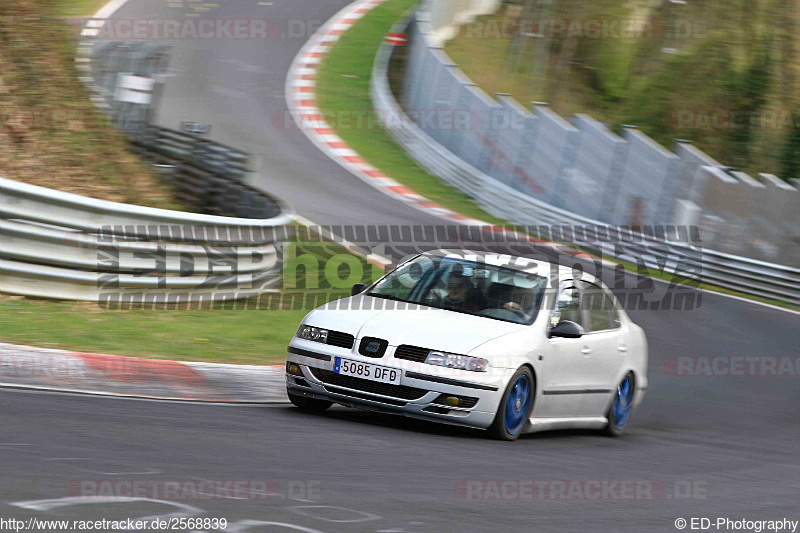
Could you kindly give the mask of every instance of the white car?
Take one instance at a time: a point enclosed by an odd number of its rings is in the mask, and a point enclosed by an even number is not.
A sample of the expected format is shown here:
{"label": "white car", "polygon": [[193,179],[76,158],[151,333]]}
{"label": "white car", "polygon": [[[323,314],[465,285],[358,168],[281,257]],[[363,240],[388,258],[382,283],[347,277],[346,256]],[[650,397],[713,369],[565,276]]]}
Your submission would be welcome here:
{"label": "white car", "polygon": [[291,402],[302,409],[326,410],[332,403],[487,429],[493,436],[510,441],[524,433],[562,428],[597,428],[617,436],[626,427],[647,386],[647,343],[643,330],[631,321],[607,287],[587,273],[576,279],[571,268],[525,258],[482,252],[443,250],[421,254],[405,262],[371,286],[356,285],[353,296],[332,302],[310,312],[303,320],[289,346],[286,368],[287,391]]}

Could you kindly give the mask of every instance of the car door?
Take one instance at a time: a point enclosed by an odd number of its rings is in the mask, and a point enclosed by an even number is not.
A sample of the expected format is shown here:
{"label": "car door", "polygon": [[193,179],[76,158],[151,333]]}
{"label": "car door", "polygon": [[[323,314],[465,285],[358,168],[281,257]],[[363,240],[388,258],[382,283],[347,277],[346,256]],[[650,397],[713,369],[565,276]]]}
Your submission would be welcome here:
{"label": "car door", "polygon": [[[583,342],[581,338],[574,339],[566,338],[549,338],[545,365],[546,371],[540,399],[541,407],[536,410],[536,416],[560,418],[577,416],[581,409],[583,392],[585,388]],[[584,320],[580,304],[581,293],[578,285],[573,279],[561,282],[555,305],[550,314],[550,327],[562,320],[570,320],[582,325]]]}
{"label": "car door", "polygon": [[583,281],[580,285],[582,309],[586,334],[582,337],[583,371],[586,381],[587,392],[584,396],[580,411],[581,416],[604,416],[608,395],[614,389],[619,371],[623,361],[625,348],[621,334],[619,317],[615,310],[614,300],[612,296],[597,284]]}

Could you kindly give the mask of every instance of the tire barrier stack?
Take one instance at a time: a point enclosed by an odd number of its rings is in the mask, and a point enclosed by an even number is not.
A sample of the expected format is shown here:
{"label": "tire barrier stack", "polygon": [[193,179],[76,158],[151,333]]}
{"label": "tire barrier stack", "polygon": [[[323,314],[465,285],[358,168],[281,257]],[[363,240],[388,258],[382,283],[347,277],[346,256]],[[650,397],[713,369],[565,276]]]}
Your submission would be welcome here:
{"label": "tire barrier stack", "polygon": [[144,135],[132,141],[136,151],[157,165],[173,188],[177,199],[185,205],[200,212],[212,215],[267,219],[279,216],[283,212],[288,212],[289,208],[279,201],[243,183],[250,169],[250,155],[218,143],[180,132],[154,126],[148,126]]}

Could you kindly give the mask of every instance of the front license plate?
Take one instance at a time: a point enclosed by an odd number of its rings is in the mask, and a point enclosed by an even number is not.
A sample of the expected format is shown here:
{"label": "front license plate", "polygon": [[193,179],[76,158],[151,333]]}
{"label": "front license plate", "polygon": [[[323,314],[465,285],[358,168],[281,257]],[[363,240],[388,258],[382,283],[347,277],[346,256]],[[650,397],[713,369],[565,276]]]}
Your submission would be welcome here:
{"label": "front license plate", "polygon": [[391,384],[399,384],[401,377],[401,371],[397,369],[344,359],[337,357],[335,358],[334,373]]}

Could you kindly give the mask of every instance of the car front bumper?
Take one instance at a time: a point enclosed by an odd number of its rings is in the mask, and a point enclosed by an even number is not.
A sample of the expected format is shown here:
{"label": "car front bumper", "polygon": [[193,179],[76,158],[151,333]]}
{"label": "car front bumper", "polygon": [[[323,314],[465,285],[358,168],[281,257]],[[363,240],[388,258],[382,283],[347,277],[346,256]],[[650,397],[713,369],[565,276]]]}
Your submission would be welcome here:
{"label": "car front bumper", "polygon": [[[462,372],[386,357],[382,359],[366,358],[348,351],[335,354],[336,348],[309,346],[305,343],[298,343],[302,348],[293,342],[287,357],[286,389],[293,394],[312,398],[328,400],[346,406],[409,416],[440,422],[487,429],[493,421],[508,378],[508,371],[501,369],[487,373],[476,374],[473,380],[465,380]],[[333,373],[335,357],[397,369],[401,372],[400,385],[391,385]],[[449,406],[445,399],[450,396],[458,397],[461,401],[459,406]],[[292,362],[298,366],[300,375],[293,375],[287,370]]]}

